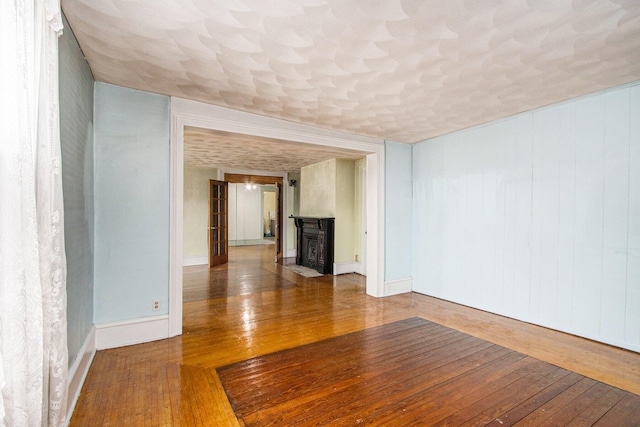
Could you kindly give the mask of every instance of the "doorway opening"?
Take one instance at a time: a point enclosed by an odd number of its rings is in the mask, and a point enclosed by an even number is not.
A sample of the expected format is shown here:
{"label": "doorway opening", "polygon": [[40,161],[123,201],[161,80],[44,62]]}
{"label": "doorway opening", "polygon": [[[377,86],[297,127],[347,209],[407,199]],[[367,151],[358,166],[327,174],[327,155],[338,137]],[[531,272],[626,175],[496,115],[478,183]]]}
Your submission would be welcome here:
{"label": "doorway opening", "polygon": [[[237,246],[274,243],[274,259],[277,263],[283,256],[283,245],[286,230],[283,226],[284,199],[283,192],[283,176],[224,173],[224,181],[229,183],[230,188],[229,195],[229,238],[231,246]],[[265,200],[274,201],[267,206],[265,215]],[[265,239],[267,229],[269,239]],[[270,196],[265,198],[265,194],[273,194]]]}
{"label": "doorway opening", "polygon": [[[185,129],[192,127],[206,129],[220,137],[231,138],[235,135],[243,141],[233,147],[231,152],[253,170],[260,171],[259,167],[254,169],[249,164],[254,159],[266,157],[271,164],[288,159],[285,155],[280,159],[274,157],[272,150],[265,150],[266,143],[290,156],[302,152],[307,159],[307,152],[329,151],[359,153],[361,157],[366,155],[366,189],[367,193],[366,206],[367,213],[366,222],[367,237],[366,242],[367,264],[366,293],[375,296],[384,296],[384,243],[383,238],[384,224],[383,220],[384,204],[384,141],[380,139],[317,129],[307,126],[231,110],[178,98],[171,98],[171,165],[170,218],[170,255],[168,337],[182,334],[183,209],[185,142]],[[260,148],[253,157],[245,149],[245,139],[257,140],[254,146]],[[199,150],[201,157],[208,158],[225,150],[222,144],[223,150]],[[227,167],[231,169],[242,169],[241,163]],[[277,170],[290,170],[285,167]]]}

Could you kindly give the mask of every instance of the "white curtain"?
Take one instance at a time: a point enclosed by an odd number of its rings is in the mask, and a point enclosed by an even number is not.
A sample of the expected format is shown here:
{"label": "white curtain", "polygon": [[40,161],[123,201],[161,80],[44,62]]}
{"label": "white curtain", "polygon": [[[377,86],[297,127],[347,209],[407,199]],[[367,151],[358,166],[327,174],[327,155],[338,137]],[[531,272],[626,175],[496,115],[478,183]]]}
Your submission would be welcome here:
{"label": "white curtain", "polygon": [[63,213],[58,106],[58,37],[62,30],[62,24],[59,0],[0,0],[0,127],[0,422],[0,426],[59,426],[65,424],[67,388],[66,297],[66,267],[63,232]]}

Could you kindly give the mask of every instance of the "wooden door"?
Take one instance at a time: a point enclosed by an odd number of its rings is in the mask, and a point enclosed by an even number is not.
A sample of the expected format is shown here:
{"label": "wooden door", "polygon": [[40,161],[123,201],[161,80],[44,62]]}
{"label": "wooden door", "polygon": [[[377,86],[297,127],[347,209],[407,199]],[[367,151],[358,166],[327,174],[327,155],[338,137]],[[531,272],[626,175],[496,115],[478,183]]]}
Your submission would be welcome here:
{"label": "wooden door", "polygon": [[223,181],[209,180],[209,209],[208,232],[209,268],[219,265],[224,264],[228,262],[228,183]]}
{"label": "wooden door", "polygon": [[279,262],[282,258],[283,246],[282,238],[283,216],[283,195],[282,197],[283,186],[281,182],[275,182],[275,195],[276,199],[275,208],[276,209],[275,216],[276,216],[275,227],[276,229],[274,234],[275,238],[275,263]]}

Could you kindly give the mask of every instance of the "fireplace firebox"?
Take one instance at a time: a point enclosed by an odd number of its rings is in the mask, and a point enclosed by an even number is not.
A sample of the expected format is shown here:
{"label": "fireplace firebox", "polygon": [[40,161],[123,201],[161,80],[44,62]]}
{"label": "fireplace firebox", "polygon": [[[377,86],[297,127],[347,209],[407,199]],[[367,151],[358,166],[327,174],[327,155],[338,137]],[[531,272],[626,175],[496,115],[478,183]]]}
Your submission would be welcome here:
{"label": "fireplace firebox", "polygon": [[297,239],[296,264],[311,268],[323,274],[332,274],[333,272],[335,218],[323,217],[311,217],[293,216],[297,230]]}

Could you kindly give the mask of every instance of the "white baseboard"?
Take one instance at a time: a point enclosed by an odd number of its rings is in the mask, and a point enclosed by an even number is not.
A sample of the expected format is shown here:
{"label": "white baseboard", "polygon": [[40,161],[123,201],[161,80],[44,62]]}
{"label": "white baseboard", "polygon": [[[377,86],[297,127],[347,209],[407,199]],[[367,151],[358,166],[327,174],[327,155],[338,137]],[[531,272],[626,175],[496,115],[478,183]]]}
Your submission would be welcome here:
{"label": "white baseboard", "polygon": [[400,279],[389,281],[384,282],[384,296],[397,295],[395,294],[407,293],[412,291],[412,277]]}
{"label": "white baseboard", "polygon": [[68,375],[68,393],[67,416],[66,425],[69,424],[83,385],[94,357],[96,352],[96,340],[95,342],[96,331],[95,326],[92,326],[76,358],[69,368]]}
{"label": "white baseboard", "polygon": [[118,322],[107,323],[96,325],[96,348],[100,350],[142,343],[167,338],[169,337],[169,315],[156,316]]}
{"label": "white baseboard", "polygon": [[205,265],[208,264],[208,257],[209,256],[206,255],[202,256],[188,256],[183,258],[183,266]]}
{"label": "white baseboard", "polygon": [[333,264],[333,275],[337,275],[357,272],[360,269],[359,262],[352,261],[354,262],[342,262]]}
{"label": "white baseboard", "polygon": [[297,255],[296,248],[292,248],[294,249],[288,249],[285,257],[290,258],[295,258]]}

